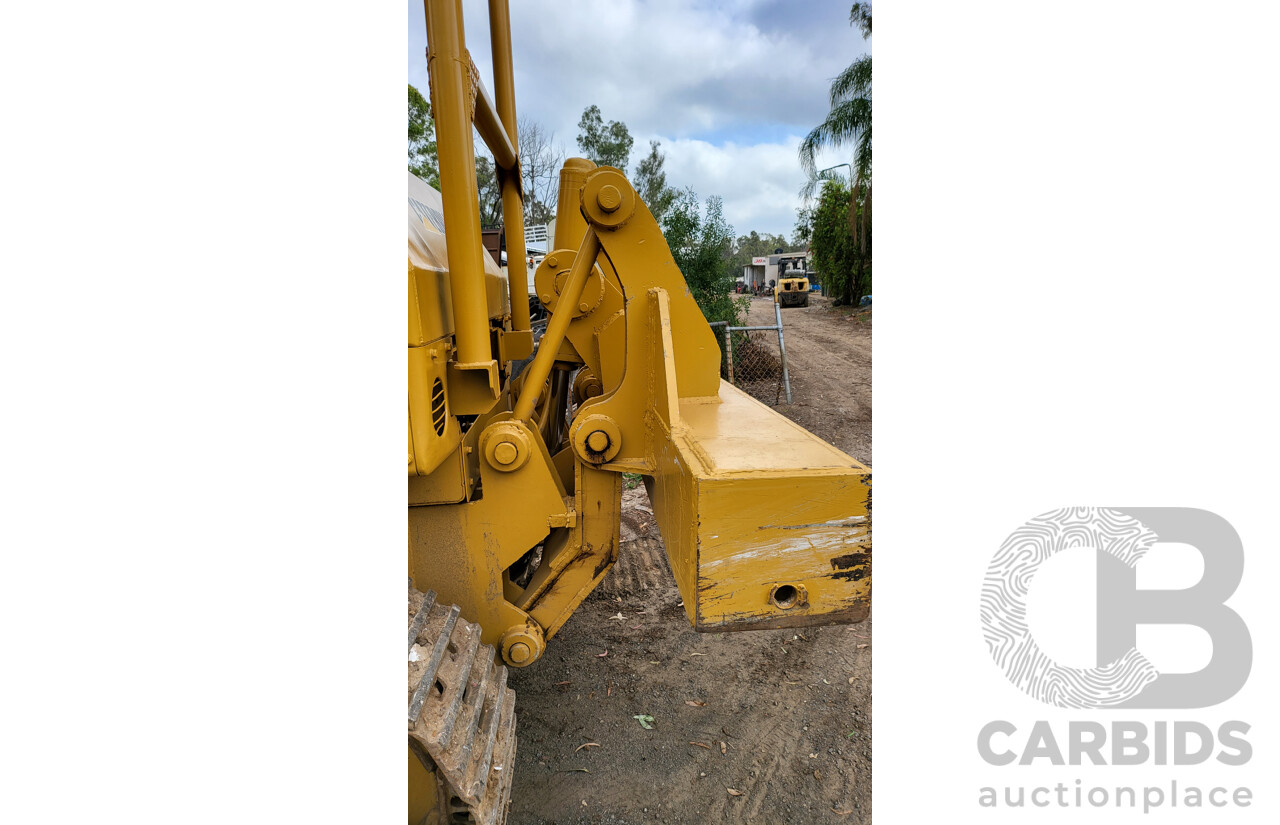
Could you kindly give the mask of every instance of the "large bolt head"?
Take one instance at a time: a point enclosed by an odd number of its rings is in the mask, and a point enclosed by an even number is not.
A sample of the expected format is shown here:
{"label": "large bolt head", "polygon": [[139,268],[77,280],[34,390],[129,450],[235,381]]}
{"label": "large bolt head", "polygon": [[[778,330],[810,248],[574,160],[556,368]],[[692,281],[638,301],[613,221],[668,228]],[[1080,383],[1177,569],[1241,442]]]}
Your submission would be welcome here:
{"label": "large bolt head", "polygon": [[518,448],[509,442],[501,442],[495,447],[494,456],[497,461],[504,466],[512,464],[516,459],[518,455]]}
{"label": "large bolt head", "polygon": [[587,414],[577,418],[571,428],[571,440],[577,456],[587,463],[598,466],[606,462],[614,460],[619,454],[625,442],[624,434],[616,422],[605,414]]}
{"label": "large bolt head", "polygon": [[489,466],[503,473],[515,472],[527,463],[530,453],[530,433],[521,423],[514,421],[504,421],[489,425],[481,436],[479,445],[482,455]]}
{"label": "large bolt head", "polygon": [[508,656],[513,663],[520,664],[528,660],[531,653],[530,648],[523,642],[517,642],[512,645],[508,651]]}
{"label": "large bolt head", "polygon": [[614,212],[621,206],[622,198],[620,191],[614,185],[605,185],[600,190],[597,196],[597,203],[601,210],[608,213]]}
{"label": "large bolt head", "polygon": [[545,262],[547,266],[553,269],[558,267],[559,263],[558,259],[555,255],[546,258]]}

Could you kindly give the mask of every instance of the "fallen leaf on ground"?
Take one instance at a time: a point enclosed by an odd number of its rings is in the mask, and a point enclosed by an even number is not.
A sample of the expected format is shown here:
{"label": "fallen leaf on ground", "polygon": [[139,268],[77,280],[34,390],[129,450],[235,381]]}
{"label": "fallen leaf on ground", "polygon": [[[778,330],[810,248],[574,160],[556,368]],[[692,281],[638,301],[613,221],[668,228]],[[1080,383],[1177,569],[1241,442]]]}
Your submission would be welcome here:
{"label": "fallen leaf on ground", "polygon": [[849,677],[848,682],[848,684],[853,684],[855,681],[855,677]]}
{"label": "fallen leaf on ground", "polygon": [[645,714],[638,715],[633,715],[633,718],[637,720],[642,727],[647,730],[652,730],[653,728],[652,724],[655,720],[652,716]]}
{"label": "fallen leaf on ground", "polygon": [[689,744],[710,750],[711,746],[708,744],[700,742],[690,741]]}
{"label": "fallen leaf on ground", "polygon": [[704,707],[706,704],[706,702],[694,700],[686,700],[685,704],[696,707]]}
{"label": "fallen leaf on ground", "polygon": [[823,779],[819,768],[814,771],[814,775],[815,779],[819,780]]}
{"label": "fallen leaf on ground", "polygon": [[594,747],[600,747],[600,743],[589,742],[581,745],[575,749],[575,753],[585,748]]}
{"label": "fallen leaf on ground", "polygon": [[744,792],[730,787],[731,788],[727,788],[728,793],[733,796],[740,796],[744,795]]}
{"label": "fallen leaf on ground", "polygon": [[621,620],[625,620],[625,616],[620,612],[614,616],[608,617],[612,620],[614,619]]}

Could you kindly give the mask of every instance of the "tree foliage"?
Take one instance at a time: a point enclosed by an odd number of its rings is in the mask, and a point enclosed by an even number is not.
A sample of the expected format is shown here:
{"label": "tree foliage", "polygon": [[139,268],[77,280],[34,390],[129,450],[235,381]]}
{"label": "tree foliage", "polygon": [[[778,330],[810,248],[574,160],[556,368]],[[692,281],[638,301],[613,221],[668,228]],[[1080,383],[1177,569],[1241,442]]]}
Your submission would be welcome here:
{"label": "tree foliage", "polygon": [[721,198],[715,196],[707,198],[704,205],[700,204],[697,194],[690,188],[675,194],[661,224],[667,243],[692,295],[708,322],[725,321],[736,326],[750,299],[734,298],[735,272],[729,262],[734,229],[724,221]]}
{"label": "tree foliage", "polygon": [[859,212],[870,209],[869,201],[864,205],[852,201],[850,189],[840,180],[828,180],[823,183],[817,204],[811,211],[810,223],[814,263],[827,294],[834,296],[838,303],[854,304],[871,291],[871,249],[869,233],[856,240],[850,230],[850,208],[856,208]]}
{"label": "tree foliage", "polygon": [[855,2],[852,6],[850,16],[850,24],[858,26],[863,35],[864,39],[872,36],[872,4],[869,2]]}
{"label": "tree foliage", "polygon": [[732,246],[728,265],[735,279],[740,275],[744,267],[750,264],[753,257],[762,257],[774,254],[779,249],[788,252],[805,248],[804,244],[792,244],[784,235],[762,234],[754,230],[748,234],[737,237]]}
{"label": "tree foliage", "polygon": [[[651,140],[648,153],[637,165],[632,182],[639,196],[646,204],[660,226],[677,266],[683,275],[690,292],[709,322],[725,321],[737,326],[750,299],[734,297],[733,290],[738,269],[732,262],[736,251],[733,228],[724,220],[721,198],[712,196],[703,203],[692,189],[677,190],[668,184],[664,168],[665,158],[659,141]],[[625,173],[634,141],[626,125],[618,120],[605,123],[598,106],[592,105],[585,109],[579,123],[578,147],[584,155],[598,165],[615,167]]]}
{"label": "tree foliage", "polygon": [[[858,198],[861,190],[871,186],[872,158],[872,56],[865,54],[840,73],[832,82],[829,93],[830,110],[825,120],[811,131],[802,142],[799,150],[800,164],[809,179],[801,193],[808,199],[826,176],[819,177],[816,165],[817,154],[823,147],[849,145],[853,147],[852,167],[855,184],[853,196]],[[849,22],[859,27],[865,37],[870,37],[872,24],[871,3],[853,3]]]}
{"label": "tree foliage", "polygon": [[[809,179],[802,192],[807,202],[818,186],[822,187],[821,201],[806,224],[812,229],[812,245],[816,255],[827,263],[817,263],[825,286],[845,302],[855,302],[871,290],[872,130],[872,57],[864,54],[833,80],[830,89],[830,110],[824,122],[813,129],[802,142],[799,152],[801,165]],[[821,174],[816,170],[816,155],[823,146],[852,146],[852,188],[846,188],[842,181],[829,173]],[[857,26],[866,39],[872,34],[872,8],[869,2],[856,2],[851,7],[850,24]],[[829,223],[836,208],[830,201],[836,191],[845,193],[843,230]]]}
{"label": "tree foliage", "polygon": [[650,140],[650,153],[638,164],[632,181],[637,192],[648,207],[656,220],[660,223],[676,197],[676,191],[667,185],[666,175],[664,170],[665,156],[660,149],[660,141]]}
{"label": "tree foliage", "polygon": [[522,117],[518,122],[518,139],[521,168],[523,180],[525,221],[527,227],[545,224],[555,217],[558,196],[559,174],[565,158],[565,150],[556,144],[553,133],[534,120]]}
{"label": "tree foliage", "polygon": [[796,209],[797,218],[793,233],[793,237],[798,248],[809,248],[812,238],[813,206],[809,204]]}
{"label": "tree foliage", "polygon": [[438,170],[437,148],[434,136],[434,125],[429,103],[414,86],[408,84],[408,170],[438,189],[440,184]]}
{"label": "tree foliage", "polygon": [[593,104],[585,109],[578,125],[580,130],[577,140],[578,146],[585,156],[597,164],[609,166],[625,171],[627,166],[634,141],[625,124],[616,120],[604,123],[599,107]]}
{"label": "tree foliage", "polygon": [[475,164],[480,215],[481,229],[494,229],[500,226],[502,211],[502,199],[496,164],[491,158],[476,151]]}

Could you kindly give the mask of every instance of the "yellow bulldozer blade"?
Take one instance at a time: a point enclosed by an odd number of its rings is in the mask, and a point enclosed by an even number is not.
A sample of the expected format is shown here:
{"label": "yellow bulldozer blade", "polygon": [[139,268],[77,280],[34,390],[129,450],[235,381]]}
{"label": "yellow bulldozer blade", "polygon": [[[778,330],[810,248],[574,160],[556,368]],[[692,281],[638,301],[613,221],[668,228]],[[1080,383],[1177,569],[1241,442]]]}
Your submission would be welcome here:
{"label": "yellow bulldozer blade", "polygon": [[681,399],[671,432],[673,449],[660,456],[660,470],[649,482],[649,491],[670,561],[690,621],[698,631],[773,628],[861,621],[869,611],[871,572],[871,470],[729,384],[722,381],[718,399]]}

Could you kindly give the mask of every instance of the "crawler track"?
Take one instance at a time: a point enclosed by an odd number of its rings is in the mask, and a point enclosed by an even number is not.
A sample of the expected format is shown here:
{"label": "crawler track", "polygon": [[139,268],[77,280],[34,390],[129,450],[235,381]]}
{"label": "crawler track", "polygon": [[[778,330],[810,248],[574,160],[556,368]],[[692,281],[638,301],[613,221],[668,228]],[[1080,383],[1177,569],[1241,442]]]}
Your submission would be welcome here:
{"label": "crawler track", "polygon": [[500,825],[506,821],[516,749],[514,705],[515,693],[507,687],[507,668],[496,663],[493,646],[481,644],[481,628],[459,617],[459,607],[438,604],[433,590],[424,594],[410,587],[408,597],[408,739],[410,748],[426,768],[435,773],[441,793],[439,821]]}

